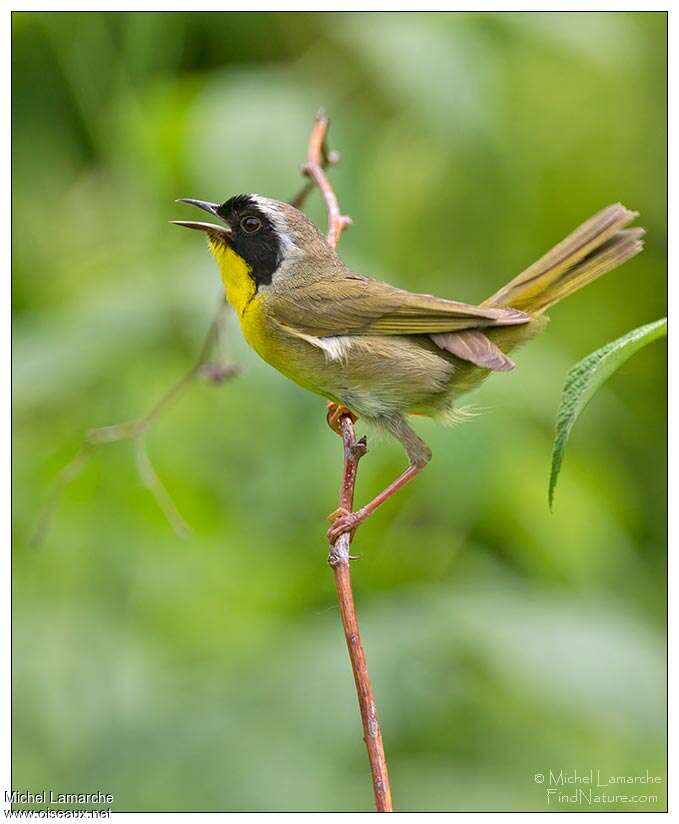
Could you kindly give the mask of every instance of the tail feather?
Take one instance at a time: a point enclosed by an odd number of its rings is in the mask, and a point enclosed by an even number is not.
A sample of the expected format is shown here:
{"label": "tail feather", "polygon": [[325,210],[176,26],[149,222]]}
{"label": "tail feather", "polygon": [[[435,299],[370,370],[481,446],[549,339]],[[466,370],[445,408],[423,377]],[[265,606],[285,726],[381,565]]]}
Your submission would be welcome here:
{"label": "tail feather", "polygon": [[516,308],[534,315],[539,314],[568,295],[621,264],[641,251],[644,230],[640,228],[623,229],[639,215],[619,204],[614,204],[602,210],[579,227],[538,261],[485,301],[482,305]]}

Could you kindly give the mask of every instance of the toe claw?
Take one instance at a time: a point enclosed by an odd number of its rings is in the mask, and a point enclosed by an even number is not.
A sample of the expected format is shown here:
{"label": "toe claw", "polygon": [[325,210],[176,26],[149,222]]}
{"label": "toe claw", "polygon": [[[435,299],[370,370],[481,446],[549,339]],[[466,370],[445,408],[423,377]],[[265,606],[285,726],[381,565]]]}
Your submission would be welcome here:
{"label": "toe claw", "polygon": [[329,401],[326,419],[329,427],[341,437],[343,436],[341,425],[341,419],[343,416],[347,416],[351,419],[352,423],[356,422],[358,418],[349,408],[341,404]]}
{"label": "toe claw", "polygon": [[335,543],[342,534],[349,532],[352,539],[356,528],[361,523],[361,518],[356,512],[345,512],[337,516],[327,533],[330,543]]}

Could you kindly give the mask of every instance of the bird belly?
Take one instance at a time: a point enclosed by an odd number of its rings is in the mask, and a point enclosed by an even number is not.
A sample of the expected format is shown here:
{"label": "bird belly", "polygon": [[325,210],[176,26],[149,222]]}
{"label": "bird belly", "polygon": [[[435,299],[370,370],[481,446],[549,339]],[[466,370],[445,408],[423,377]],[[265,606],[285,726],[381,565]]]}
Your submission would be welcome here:
{"label": "bird belly", "polygon": [[264,360],[284,375],[306,389],[347,406],[360,416],[373,419],[411,413],[434,415],[446,408],[450,382],[454,371],[453,359],[442,352],[426,336],[344,336],[313,343],[289,333],[270,320],[261,297],[257,296],[249,304],[241,319],[241,327],[246,341]]}
{"label": "bird belly", "polygon": [[337,367],[336,377],[337,391],[343,403],[359,414],[371,418],[381,418],[410,413],[435,414],[446,401],[448,386],[453,373],[453,365],[428,338],[423,336],[354,336],[350,347]]}
{"label": "bird belly", "polygon": [[277,324],[272,322],[265,308],[265,299],[259,295],[250,301],[246,309],[241,316],[241,329],[246,341],[262,359],[290,379],[310,391],[333,399],[326,389],[323,380],[323,370],[324,358],[321,351],[313,351],[313,347],[304,341],[287,333]]}

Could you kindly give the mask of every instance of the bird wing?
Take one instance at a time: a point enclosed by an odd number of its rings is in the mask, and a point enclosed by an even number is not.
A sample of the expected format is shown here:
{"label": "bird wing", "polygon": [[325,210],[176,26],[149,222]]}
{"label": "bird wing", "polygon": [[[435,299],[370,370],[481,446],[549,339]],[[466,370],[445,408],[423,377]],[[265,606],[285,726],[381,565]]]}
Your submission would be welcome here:
{"label": "bird wing", "polygon": [[317,337],[349,335],[389,335],[432,334],[525,323],[531,319],[527,314],[511,308],[482,307],[422,294],[411,293],[382,282],[353,275],[328,279],[317,279],[304,283],[303,279],[291,278],[284,292],[276,295],[275,319],[291,331]]}

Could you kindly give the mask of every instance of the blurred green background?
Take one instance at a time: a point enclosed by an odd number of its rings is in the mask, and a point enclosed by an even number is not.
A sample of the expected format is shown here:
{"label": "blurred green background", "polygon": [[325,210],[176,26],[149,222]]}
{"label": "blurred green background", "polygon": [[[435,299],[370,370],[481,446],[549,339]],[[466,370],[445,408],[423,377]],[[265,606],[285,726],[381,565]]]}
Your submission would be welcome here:
{"label": "blurred green background", "polygon": [[[105,446],[64,492],[40,547],[29,540],[57,472],[77,453],[85,429],[141,416],[194,360],[219,292],[216,269],[200,237],[167,225],[189,211],[172,200],[183,195],[215,200],[246,191],[287,199],[296,190],[313,115],[321,104],[332,115],[331,142],[343,155],[331,178],[354,225],[341,242],[341,257],[355,269],[409,288],[475,302],[487,296],[598,209],[618,200],[640,211],[649,236],[644,254],[554,309],[548,333],[521,353],[514,373],[495,376],[468,401],[480,414],[453,430],[416,422],[435,453],[427,472],[363,527],[356,542],[355,592],[378,700],[397,810],[593,809],[586,804],[551,801],[533,775],[554,770],[663,775],[656,803],[596,805],[595,809],[663,809],[665,802],[666,355],[664,342],[642,351],[611,379],[576,426],[551,515],[546,490],[554,419],[565,374],[575,361],[612,338],[666,314],[666,15],[659,13],[553,14],[15,13],[13,17],[14,573],[14,788],[113,792],[117,810],[356,810],[372,808],[367,763],[324,539],[326,514],[337,505],[341,445],[326,426],[324,402],[289,383],[248,350],[230,318],[226,348],[243,375],[218,387],[199,382],[160,420],[147,441],[155,467],[194,531],[189,540],[176,537],[137,475],[131,444]],[[357,485],[364,502],[405,466],[398,444],[374,438]],[[319,197],[312,196],[308,212],[325,226]]]}

